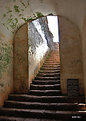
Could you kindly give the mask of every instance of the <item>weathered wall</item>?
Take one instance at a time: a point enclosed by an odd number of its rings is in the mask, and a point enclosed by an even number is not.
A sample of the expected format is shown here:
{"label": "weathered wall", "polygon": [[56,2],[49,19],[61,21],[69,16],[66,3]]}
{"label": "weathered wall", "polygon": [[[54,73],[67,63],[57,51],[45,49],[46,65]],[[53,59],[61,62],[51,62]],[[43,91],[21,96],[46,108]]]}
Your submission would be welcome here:
{"label": "weathered wall", "polygon": [[61,63],[61,85],[62,91],[65,95],[67,92],[67,79],[79,79],[79,82],[80,94],[83,94],[83,76],[82,61],[82,46],[81,41],[80,32],[77,26],[67,19],[62,17],[59,17],[60,33],[60,47]]}
{"label": "weathered wall", "polygon": [[[45,56],[48,52],[49,51],[49,47],[47,45],[47,40],[46,41],[44,33],[41,28],[41,24],[45,24],[43,23],[40,24],[40,19],[37,20],[36,20],[30,23],[28,27],[28,36],[29,50],[28,49],[29,56],[29,60],[28,58],[29,62],[29,83],[31,83],[33,78],[34,78],[39,70],[40,67],[43,62],[44,62]],[[47,39],[48,37],[49,37],[48,35]]]}
{"label": "weathered wall", "polygon": [[[0,1],[0,107],[2,106],[4,101],[8,96],[9,93],[13,92],[13,65],[12,60],[13,62],[13,53],[12,38],[12,33],[11,33],[8,31],[6,29],[3,25],[2,23],[4,22],[3,18],[2,17],[5,11],[5,8],[4,7],[7,3],[5,1],[1,0]],[[11,1],[7,1],[9,2],[9,6],[11,6],[12,2]],[[3,3],[4,1],[5,3]]]}
{"label": "weathered wall", "polygon": [[[27,19],[34,18],[34,13],[37,12],[42,12],[42,11],[37,9],[38,7],[35,8],[34,0],[33,1],[31,0],[30,1],[26,0],[25,1],[21,0],[0,0],[0,107],[2,106],[4,101],[7,97],[9,93],[13,92],[13,40],[15,32],[19,27],[27,21]],[[53,11],[49,9],[51,9],[50,3],[48,4],[48,10],[47,7],[47,6],[45,6],[46,0],[43,4],[41,3],[42,2],[38,0],[36,4],[39,6],[39,3],[42,4],[39,8],[44,7],[45,7],[46,10],[47,8],[46,12],[44,14],[46,13],[47,14],[51,11]],[[17,85],[16,90],[19,90]]]}
{"label": "weathered wall", "polygon": [[2,106],[4,101],[8,96],[9,93],[13,92],[13,70],[12,59],[13,61],[12,56],[13,56],[12,53],[12,45],[11,47],[10,42],[6,43],[6,41],[4,40],[6,40],[5,36],[1,33],[0,34],[0,108]]}
{"label": "weathered wall", "polygon": [[14,83],[14,92],[17,93],[24,93],[28,92],[28,28],[27,24],[25,24],[16,32],[14,40],[14,44],[13,55],[14,55],[13,60],[13,64],[14,78],[13,77]]}
{"label": "weathered wall", "polygon": [[83,39],[82,44],[82,46],[83,50],[82,48],[83,60],[83,67],[84,77],[83,75],[84,79],[84,86],[85,100],[86,103],[86,13],[85,15],[82,29],[82,41]]}
{"label": "weathered wall", "polygon": [[[31,15],[32,19],[34,15],[32,14],[38,11],[44,13],[42,14],[47,15],[51,13],[55,15],[62,15],[68,18],[76,24],[77,24],[80,29],[80,31],[84,31],[86,29],[82,29],[82,27],[84,19],[85,12],[86,6],[86,0],[49,0],[29,0],[29,5],[28,2],[27,4],[28,0],[22,1],[24,0],[0,0],[0,107],[2,104],[4,99],[7,97],[8,93],[10,93],[12,92],[13,88],[13,58],[12,60],[13,54],[13,41],[14,33],[17,29],[17,27],[21,26],[27,19],[28,17],[29,19]],[[21,1],[25,3],[25,6],[20,2]],[[85,53],[83,51],[83,57],[85,57]],[[83,40],[85,40],[85,36],[83,36]],[[3,47],[5,47],[4,51],[3,52]],[[86,71],[85,70],[84,75]],[[7,91],[8,89],[8,92]]]}
{"label": "weathered wall", "polygon": [[54,49],[53,44],[53,35],[50,30],[49,30],[47,17],[41,17],[43,18],[39,18],[39,22],[41,26],[41,28],[44,34],[44,36],[47,42],[47,44],[51,51],[52,50]]}

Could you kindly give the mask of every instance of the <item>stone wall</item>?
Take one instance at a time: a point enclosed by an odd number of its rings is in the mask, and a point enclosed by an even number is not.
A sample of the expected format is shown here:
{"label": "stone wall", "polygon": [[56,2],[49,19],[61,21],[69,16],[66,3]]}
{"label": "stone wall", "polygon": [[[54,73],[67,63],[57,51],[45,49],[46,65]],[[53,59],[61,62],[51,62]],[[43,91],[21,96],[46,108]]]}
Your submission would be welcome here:
{"label": "stone wall", "polygon": [[[24,24],[28,17],[29,18],[34,18],[34,16],[33,14],[37,12],[37,11],[43,13],[41,14],[47,15],[51,13],[54,15],[61,15],[68,18],[69,19],[77,25],[82,33],[83,35],[84,30],[82,26],[85,26],[84,21],[85,12],[86,6],[86,0],[65,0],[67,1],[61,0],[0,0],[0,107],[2,106],[3,102],[7,97],[9,93],[13,92],[13,47],[14,39],[13,41],[15,31],[22,25]],[[84,48],[83,51],[83,59],[85,59],[85,43],[82,44]],[[82,42],[83,41],[85,42],[85,34],[84,34]],[[86,72],[84,68],[84,75],[86,75],[85,72]],[[84,60],[83,60],[85,64],[86,61]],[[84,81],[86,80],[84,76]],[[21,3],[24,2],[24,4]],[[24,5],[25,3],[25,7]]]}
{"label": "stone wall", "polygon": [[14,54],[13,59],[13,68],[14,72],[13,74],[14,86],[13,84],[14,88],[14,92],[17,93],[27,93],[28,91],[29,86],[28,85],[28,26],[27,24],[23,24],[25,25],[21,26],[21,28],[17,31],[15,35],[14,41],[13,56]]}
{"label": "stone wall", "polygon": [[67,19],[63,18],[64,17],[59,17],[60,33],[60,48],[61,64],[61,86],[63,94],[67,94],[67,79],[79,79],[79,82],[80,94],[83,94],[84,89],[83,84],[83,72],[82,57],[82,45],[81,41],[80,32],[77,26],[73,23]]}
{"label": "stone wall", "polygon": [[83,72],[84,82],[84,86],[85,100],[86,103],[86,13],[85,15],[82,29],[82,41],[83,39],[82,44],[82,48],[83,62],[83,70],[84,74]]}
{"label": "stone wall", "polygon": [[[34,18],[34,14],[36,14],[36,12],[42,12],[44,14],[46,13],[47,15],[51,10],[50,2],[48,5],[48,9],[47,8],[47,6],[45,6],[46,1],[44,2],[43,3],[43,7],[44,5],[46,10],[47,9],[47,11],[44,13],[42,10],[36,8],[40,8],[42,7],[36,7],[36,5],[37,4],[39,6],[39,4],[42,2],[38,0],[39,1],[29,0],[31,1],[25,0],[26,1],[20,0],[0,0],[0,107],[2,106],[4,101],[8,96],[8,94],[13,92],[13,74],[13,44],[15,43],[14,40],[15,33],[21,25],[22,25],[29,19]],[[34,2],[36,2],[37,3],[35,4]],[[17,82],[16,80],[15,84]],[[18,89],[17,86],[16,88]]]}
{"label": "stone wall", "polygon": [[48,22],[47,17],[41,17],[43,18],[39,18],[39,22],[41,26],[41,28],[44,34],[44,36],[47,42],[47,44],[51,51],[52,50],[54,49],[53,42],[53,35],[50,31],[48,26]]}
{"label": "stone wall", "polygon": [[[29,52],[29,59],[28,57],[29,61],[29,83],[31,83],[33,78],[34,78],[37,73],[38,72],[40,67],[44,61],[45,56],[48,52],[50,47],[51,49],[53,45],[53,38],[51,37],[52,35],[53,34],[49,34],[50,32],[46,22],[43,21],[46,21],[46,17],[44,17],[39,19],[38,19],[30,23],[28,27],[28,37],[29,49],[28,54]],[[50,40],[48,39],[51,38]],[[49,43],[50,45],[47,44]]]}

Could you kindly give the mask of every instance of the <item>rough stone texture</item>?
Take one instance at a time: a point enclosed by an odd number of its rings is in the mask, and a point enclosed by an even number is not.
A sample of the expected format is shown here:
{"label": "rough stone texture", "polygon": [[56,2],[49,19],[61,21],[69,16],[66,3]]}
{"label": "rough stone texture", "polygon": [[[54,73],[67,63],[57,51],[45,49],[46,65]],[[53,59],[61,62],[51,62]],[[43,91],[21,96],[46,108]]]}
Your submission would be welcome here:
{"label": "rough stone texture", "polygon": [[41,26],[41,28],[44,34],[45,38],[47,42],[47,44],[51,51],[52,50],[54,49],[53,42],[53,36],[49,29],[48,24],[47,17],[41,17],[43,18],[39,18],[39,22]]}
{"label": "rough stone texture", "polygon": [[14,54],[14,59],[13,57],[14,61],[14,69],[13,67],[14,73],[14,92],[17,93],[26,93],[28,90],[28,31],[27,24],[24,24],[16,33],[14,40],[14,52],[13,50]]}
{"label": "rough stone texture", "polygon": [[[46,17],[45,17],[38,19],[32,22],[28,25],[28,36],[29,50],[28,49],[29,57],[29,83],[31,83],[33,78],[35,77],[37,72],[38,72],[41,65],[44,61],[45,55],[47,55],[47,54],[49,50],[49,47],[50,49],[52,45],[53,47],[53,42],[52,44],[53,38],[52,40],[51,34],[49,34],[50,32],[48,26],[47,27]],[[40,31],[41,29],[42,34],[41,36]],[[48,48],[48,43],[50,43],[50,45]],[[39,28],[36,27],[39,26]]]}
{"label": "rough stone texture", "polygon": [[64,17],[59,17],[60,31],[60,48],[61,64],[61,83],[62,93],[67,94],[67,79],[79,79],[79,82],[80,94],[83,94],[83,70],[82,59],[81,40],[80,33],[78,27],[67,19],[63,18]]}
{"label": "rough stone texture", "polygon": [[84,80],[84,86],[85,100],[86,103],[86,13],[85,16],[84,21],[82,29],[83,30],[82,33],[82,41],[83,39],[82,43],[82,47],[83,59],[83,70],[84,74],[83,72]]}
{"label": "rough stone texture", "polygon": [[[37,30],[37,29],[32,21],[29,25],[28,32],[28,38],[29,50],[30,56],[32,54],[36,54],[36,48],[42,44],[43,44],[43,39]],[[35,21],[34,20],[34,22],[35,22]]]}
{"label": "rough stone texture", "polygon": [[[82,39],[83,45],[83,60],[85,68],[84,69],[84,85],[86,85],[86,79],[85,75],[86,71],[85,69],[86,67],[85,61],[86,62],[85,56],[86,58],[85,51],[85,44],[86,34],[84,30],[86,24],[84,24],[86,20],[84,20],[85,12],[86,4],[86,0],[65,0],[67,1],[61,0],[29,0],[29,4],[28,8],[25,9],[25,11],[23,11],[23,17],[25,17],[29,16],[33,17],[33,12],[41,11],[44,15],[47,15],[51,13],[54,15],[61,15],[68,18],[69,19],[76,24],[80,28],[81,34],[85,34],[81,36],[83,36],[83,41]],[[4,27],[2,23],[6,23],[4,22],[7,21],[7,18],[11,18],[10,17],[7,12],[8,10],[7,11],[8,6],[12,11],[11,14],[17,18],[18,18],[18,26],[20,26],[25,22],[21,19],[19,18],[22,18],[18,16],[18,14],[13,11],[14,5],[18,5],[21,9],[23,7],[21,3],[20,5],[20,0],[0,0],[0,44],[0,48],[1,50],[1,46],[3,47],[3,45],[2,46],[1,43],[2,40],[4,45],[5,43],[8,44],[13,47],[13,42],[14,34],[11,33],[11,30],[6,30],[7,26],[9,27],[7,23]],[[12,65],[9,64],[7,68],[4,69],[6,70],[2,72],[2,78],[0,80],[1,84],[0,82],[0,106],[2,106],[3,102],[3,100],[7,98],[9,92],[10,93],[11,93],[13,89],[13,78],[12,74],[13,70],[13,65]],[[3,16],[6,12],[7,13],[7,17],[3,18]],[[13,60],[11,58],[11,63],[13,64]],[[26,3],[27,3],[28,0],[23,1]],[[12,52],[13,52],[12,50],[10,56],[12,56]],[[17,28],[13,31],[14,33],[16,29],[17,30]],[[1,59],[0,61],[0,66],[1,64]],[[8,92],[6,91],[7,89],[8,91]],[[85,89],[86,91],[86,86]],[[4,83],[4,87],[3,85]],[[86,94],[85,95],[86,97]]]}
{"label": "rough stone texture", "polygon": [[[73,97],[65,96],[61,94],[60,81],[59,79],[55,79],[55,77],[58,78],[60,78],[60,71],[58,71],[60,66],[59,62],[59,58],[58,49],[55,50],[57,51],[52,51],[42,66],[43,67],[46,69],[41,68],[35,79],[36,83],[32,82],[32,85],[29,92],[28,93],[28,94],[10,94],[8,100],[5,101],[4,106],[4,107],[0,109],[0,120],[2,121],[7,120],[11,121],[16,120],[14,121],[21,120],[36,121],[38,117],[38,121],[49,121],[54,120],[59,121],[57,120],[65,121],[63,120],[67,121],[71,120],[72,121],[72,118],[76,117],[75,121],[76,119],[77,121],[79,117],[81,121],[82,120],[86,119],[86,111],[85,113],[86,108],[86,104],[84,104],[84,98],[83,96],[77,97]],[[51,70],[51,65],[53,71],[56,71],[55,67],[57,67],[57,75],[54,75],[55,72],[52,73]],[[56,83],[58,85],[56,89],[50,88],[51,86],[55,86],[54,80]],[[43,70],[47,70],[47,67],[50,68],[47,73]],[[38,82],[37,78],[38,78],[40,74],[42,74],[40,78]],[[52,80],[49,80],[49,74],[52,78]],[[45,66],[47,62],[50,65]],[[43,81],[44,79],[45,83],[45,84],[42,83]],[[41,84],[39,84],[39,82],[40,80]],[[33,86],[33,85],[36,87],[35,89]],[[44,77],[43,74],[46,74]],[[42,80],[41,78],[45,78]],[[48,85],[52,83],[52,85]],[[47,79],[45,79],[46,76]],[[79,103],[80,101],[81,103],[81,104]],[[46,89],[44,88],[47,87]],[[59,72],[59,76],[58,74]],[[47,82],[48,80],[48,84]]]}

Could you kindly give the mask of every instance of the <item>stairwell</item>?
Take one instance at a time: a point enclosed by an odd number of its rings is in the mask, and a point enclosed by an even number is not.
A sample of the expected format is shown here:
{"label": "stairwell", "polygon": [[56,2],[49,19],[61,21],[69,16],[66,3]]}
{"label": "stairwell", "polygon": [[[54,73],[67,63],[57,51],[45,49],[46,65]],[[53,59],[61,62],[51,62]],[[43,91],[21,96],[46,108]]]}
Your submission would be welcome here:
{"label": "stairwell", "polygon": [[58,47],[56,47],[56,48],[53,52],[52,50],[41,68],[39,72],[33,81],[30,87],[30,92],[29,90],[28,94],[10,94],[8,98],[9,99],[5,101],[4,104],[3,108],[0,109],[0,121],[52,121],[66,121],[73,120],[77,121],[78,120],[85,121],[86,119],[86,106],[84,103],[84,98],[83,96],[75,97],[70,97],[62,95],[61,91],[60,82],[60,67],[59,58]]}

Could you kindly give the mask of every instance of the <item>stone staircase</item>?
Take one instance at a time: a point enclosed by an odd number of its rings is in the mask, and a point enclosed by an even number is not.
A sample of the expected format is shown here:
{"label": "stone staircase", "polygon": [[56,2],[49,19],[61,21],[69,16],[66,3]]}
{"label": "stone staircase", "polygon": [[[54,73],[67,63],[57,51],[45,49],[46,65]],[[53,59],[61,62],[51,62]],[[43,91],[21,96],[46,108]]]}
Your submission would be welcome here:
{"label": "stone staircase", "polygon": [[41,68],[39,72],[33,81],[30,87],[30,92],[29,90],[28,94],[10,94],[8,98],[9,99],[5,101],[4,104],[3,108],[0,109],[0,121],[70,121],[74,120],[76,121],[80,120],[81,121],[86,121],[86,106],[84,103],[84,98],[83,96],[75,97],[70,97],[62,95],[60,85],[60,64],[58,60],[58,55],[57,51],[54,51],[50,53],[45,62]]}

